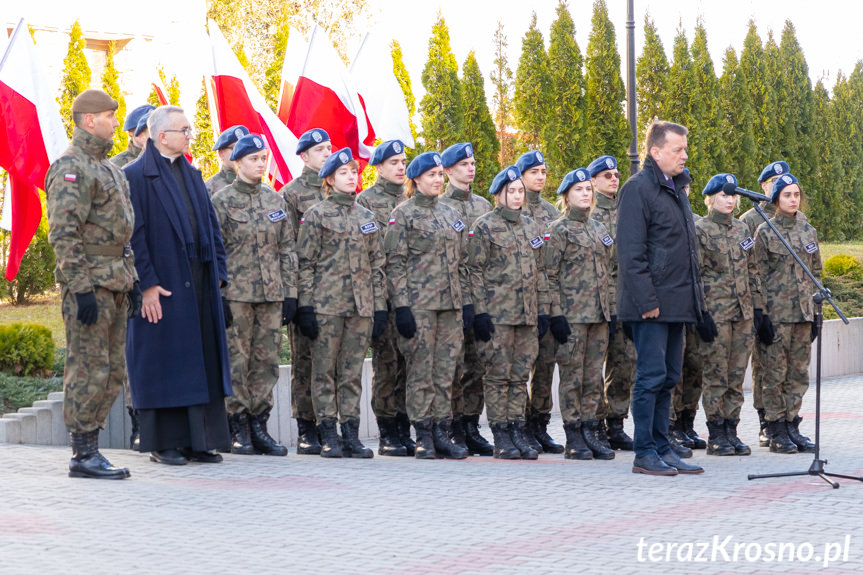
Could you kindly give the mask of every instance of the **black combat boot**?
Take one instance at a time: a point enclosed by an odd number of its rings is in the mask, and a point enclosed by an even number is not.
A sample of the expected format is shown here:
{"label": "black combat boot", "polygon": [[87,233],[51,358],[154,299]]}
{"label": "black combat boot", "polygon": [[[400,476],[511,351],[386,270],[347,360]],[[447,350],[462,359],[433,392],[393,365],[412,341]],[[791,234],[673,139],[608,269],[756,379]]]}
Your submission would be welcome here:
{"label": "black combat boot", "polygon": [[466,444],[471,455],[490,456],[494,455],[495,449],[479,432],[479,415],[464,416],[466,428]]}
{"label": "black combat boot", "polygon": [[414,422],[414,426],[416,433],[415,458],[420,459],[437,459],[434,442],[432,438],[432,428],[433,426],[431,418],[426,418],[421,420]]}
{"label": "black combat boot", "polygon": [[554,441],[547,431],[547,427],[551,417],[550,414],[537,414],[533,416],[534,430],[534,436],[542,448],[542,452],[557,454],[564,452],[564,446]]}
{"label": "black combat boot", "polygon": [[522,434],[524,439],[530,447],[532,449],[538,453],[542,453],[542,446],[537,439],[535,435],[536,427],[535,422],[536,414],[527,413],[526,415],[524,428]]}
{"label": "black combat boot", "polygon": [[288,452],[287,447],[278,443],[268,432],[267,427],[267,422],[271,412],[267,411],[258,415],[249,415],[250,428],[252,444],[255,450],[265,455],[278,456],[286,456]]}
{"label": "black combat boot", "polygon": [[767,427],[767,431],[770,437],[769,450],[774,453],[791,454],[797,453],[798,450],[796,444],[789,438],[786,423],[784,419],[772,422],[768,422]]}
{"label": "black combat boot", "polygon": [[398,424],[395,418],[383,417],[377,417],[377,423],[380,434],[378,454],[384,456],[406,456],[407,452],[406,447],[399,441]]}
{"label": "black combat boot", "polygon": [[296,453],[299,455],[320,455],[322,448],[318,435],[318,432],[314,420],[297,419],[298,435]]}
{"label": "black combat boot", "polygon": [[611,460],[615,458],[615,452],[601,443],[597,436],[598,420],[589,420],[583,422],[581,427],[582,435],[585,445],[593,454],[594,458],[602,460]]}
{"label": "black combat boot", "polygon": [[669,443],[678,445],[688,449],[692,449],[694,445],[691,438],[685,433],[681,414],[678,414],[676,420],[669,420],[669,426],[668,433]]}
{"label": "black combat boot", "polygon": [[230,415],[229,419],[232,441],[230,452],[234,454],[250,455],[257,454],[252,443],[249,414],[245,412]]}
{"label": "black combat boot", "polygon": [[612,449],[610,443],[607,432],[606,424],[604,419],[598,419],[597,422],[596,428],[594,433],[597,439],[605,448],[610,450]]}
{"label": "black combat boot", "polygon": [[606,418],[608,433],[608,437],[611,448],[616,450],[633,451],[633,439],[624,431],[623,418]]}
{"label": "black combat boot", "polygon": [[435,451],[437,458],[463,459],[468,456],[467,449],[453,443],[451,434],[452,432],[452,420],[447,417],[433,424],[432,429],[432,437]]}
{"label": "black combat boot", "polygon": [[707,443],[704,439],[700,437],[694,429],[694,422],[696,411],[687,409],[682,411],[681,416],[678,420],[682,420],[683,432],[691,441],[692,445],[686,445],[692,449],[704,449],[707,447]]}
{"label": "black combat boot", "polygon": [[334,418],[324,418],[318,425],[318,432],[322,445],[320,456],[327,458],[340,458],[343,456],[341,448],[341,442],[337,430],[337,420]]}
{"label": "black combat boot", "polygon": [[525,420],[518,420],[509,422],[510,437],[513,445],[520,453],[522,459],[533,460],[538,459],[539,451],[535,450],[528,442],[525,436],[527,426]]}
{"label": "black combat boot", "polygon": [[505,422],[491,424],[491,428],[494,440],[493,455],[494,458],[514,460],[513,459],[521,459],[520,451],[513,445],[509,430],[509,424]]}
{"label": "black combat boot", "polygon": [[463,416],[454,416],[452,420],[451,442],[455,445],[463,449],[465,452],[469,454],[469,449],[466,444],[466,433],[465,424]]}
{"label": "black combat boot", "polygon": [[84,433],[70,433],[70,439],[73,455],[70,461],[68,476],[78,478],[115,479],[124,479],[130,477],[130,473],[128,469],[113,466],[99,451],[98,446],[99,429]]}
{"label": "black combat boot", "polygon": [[398,429],[398,437],[401,444],[406,448],[407,456],[414,456],[416,451],[416,445],[414,441],[411,437],[410,426],[410,422],[406,413],[399,413],[396,418]]}
{"label": "black combat boot", "polygon": [[134,451],[140,451],[140,430],[137,415],[137,410],[127,405],[127,410],[131,421],[130,448]]}
{"label": "black combat boot", "polygon": [[735,454],[735,448],[730,442],[727,436],[726,425],[724,419],[717,418],[706,422],[708,429],[707,455],[728,456]]}
{"label": "black combat boot", "polygon": [[759,446],[764,447],[768,447],[770,444],[770,436],[767,430],[767,423],[764,409],[758,409],[757,411],[759,419]]}
{"label": "black combat boot", "polygon": [[815,444],[807,437],[801,434],[799,430],[799,425],[802,420],[801,416],[797,416],[791,421],[786,423],[788,435],[791,440],[797,447],[798,452],[803,453],[815,452]]}
{"label": "black combat boot", "polygon": [[582,434],[582,422],[572,422],[563,425],[566,436],[566,444],[564,454],[565,459],[586,460],[593,460],[593,453],[585,444],[584,438]]}
{"label": "black combat boot", "polygon": [[750,447],[741,441],[737,435],[737,427],[740,419],[731,419],[725,418],[725,426],[726,436],[730,444],[734,447],[735,455],[743,456],[750,455],[751,451]]}
{"label": "black combat boot", "polygon": [[341,424],[342,440],[342,453],[343,457],[354,458],[373,458],[373,451],[362,444],[358,436],[360,419],[352,418]]}

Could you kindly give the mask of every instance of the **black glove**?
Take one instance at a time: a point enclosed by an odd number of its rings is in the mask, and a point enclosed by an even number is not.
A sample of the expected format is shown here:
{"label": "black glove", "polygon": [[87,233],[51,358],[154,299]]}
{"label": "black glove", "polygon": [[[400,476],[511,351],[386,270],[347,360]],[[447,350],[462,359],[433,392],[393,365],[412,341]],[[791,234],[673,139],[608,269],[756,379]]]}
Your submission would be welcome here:
{"label": "black glove", "polygon": [[399,334],[408,339],[413,338],[417,330],[415,319],[409,306],[404,306],[396,308],[396,326]]}
{"label": "black glove", "polygon": [[222,300],[222,304],[224,319],[225,329],[232,327],[233,323],[233,316],[228,300],[223,297]]}
{"label": "black glove", "polygon": [[608,337],[610,343],[617,331],[617,316],[612,314],[608,326]]}
{"label": "black glove", "polygon": [[634,337],[631,325],[627,322],[622,322],[622,328],[625,338],[633,342],[634,342]]}
{"label": "black glove", "polygon": [[712,343],[718,334],[718,330],[714,321],[710,313],[705,311],[700,322],[696,323],[695,328],[700,338],[707,343]]}
{"label": "black glove", "polygon": [[487,342],[491,340],[491,335],[495,330],[494,326],[488,313],[481,313],[476,316],[473,323],[473,327],[476,338],[483,342]]}
{"label": "black glove", "polygon": [[302,306],[304,307],[299,307],[296,313],[296,321],[302,335],[314,341],[319,335],[319,326],[316,317],[315,311],[313,306]]}
{"label": "black glove", "polygon": [[762,314],[761,324],[757,331],[758,339],[765,345],[772,345],[775,335],[775,331],[770,317],[766,314]]}
{"label": "black glove", "polygon": [[130,292],[128,292],[129,314],[127,316],[131,318],[140,315],[142,307],[143,295],[138,281],[135,281]]}
{"label": "black glove", "polygon": [[86,326],[90,326],[96,324],[98,317],[98,306],[94,291],[75,294],[77,306],[77,312],[76,319]]}
{"label": "black glove", "polygon": [[815,340],[818,336],[818,329],[816,324],[817,323],[813,321],[811,324],[810,338],[810,342],[814,342]]}
{"label": "black glove", "polygon": [[387,326],[387,310],[380,310],[374,312],[372,335],[372,339],[375,340],[379,339],[385,331]]}
{"label": "black glove", "polygon": [[755,332],[758,333],[760,330],[763,323],[763,310],[760,308],[754,308],[753,312],[754,312],[753,320]]}
{"label": "black glove", "polygon": [[282,312],[282,325],[287,325],[291,323],[295,316],[297,309],[298,301],[297,303],[297,298],[287,298],[283,301]]}
{"label": "black glove", "polygon": [[550,319],[550,330],[555,340],[560,344],[567,343],[568,337],[572,332],[565,317],[561,315],[559,316],[555,316]]}
{"label": "black glove", "polygon": [[539,314],[537,320],[537,331],[538,339],[542,339],[549,329],[549,325],[550,319],[548,314]]}
{"label": "black glove", "polygon": [[462,307],[463,329],[464,333],[470,331],[473,327],[475,315],[475,310],[473,304],[467,304]]}

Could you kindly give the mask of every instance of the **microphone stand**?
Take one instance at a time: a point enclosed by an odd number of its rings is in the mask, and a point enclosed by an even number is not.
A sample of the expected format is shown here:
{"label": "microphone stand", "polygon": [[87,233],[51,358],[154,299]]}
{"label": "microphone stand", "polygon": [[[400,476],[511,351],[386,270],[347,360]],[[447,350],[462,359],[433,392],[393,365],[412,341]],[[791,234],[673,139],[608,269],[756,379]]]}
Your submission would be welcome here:
{"label": "microphone stand", "polygon": [[820,458],[820,422],[822,346],[823,302],[827,301],[846,325],[850,322],[833,300],[830,290],[824,287],[795,252],[775,226],[768,218],[760,206],[760,202],[753,201],[753,207],[807,275],[815,285],[818,291],[813,296],[813,301],[815,305],[814,322],[817,330],[816,359],[816,407],[815,430],[815,446],[814,459],[808,470],[802,471],[762,474],[748,474],[748,480],[753,479],[810,475],[819,477],[831,485],[835,490],[841,486],[829,477],[835,477],[863,481],[862,477],[825,472],[825,466],[828,462]]}

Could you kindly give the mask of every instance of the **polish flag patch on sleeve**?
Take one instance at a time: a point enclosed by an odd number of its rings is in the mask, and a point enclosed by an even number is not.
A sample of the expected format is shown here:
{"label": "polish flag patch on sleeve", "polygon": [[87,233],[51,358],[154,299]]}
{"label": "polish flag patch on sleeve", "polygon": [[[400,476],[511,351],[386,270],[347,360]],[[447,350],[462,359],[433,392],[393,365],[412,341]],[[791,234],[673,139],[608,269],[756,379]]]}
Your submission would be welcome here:
{"label": "polish flag patch on sleeve", "polygon": [[305,222],[305,217],[302,217],[300,220],[300,224],[306,223]]}
{"label": "polish flag patch on sleeve", "polygon": [[77,175],[73,173],[68,173],[64,175],[64,181],[71,182],[76,182],[77,180]]}
{"label": "polish flag patch on sleeve", "polygon": [[546,232],[544,235],[544,240],[547,241],[549,240],[551,236],[550,232]]}
{"label": "polish flag patch on sleeve", "polygon": [[474,233],[474,230],[472,229],[471,228],[468,232],[468,237],[473,237]]}
{"label": "polish flag patch on sleeve", "polygon": [[388,222],[388,225],[393,225],[396,223],[396,219],[393,217],[391,217]]}

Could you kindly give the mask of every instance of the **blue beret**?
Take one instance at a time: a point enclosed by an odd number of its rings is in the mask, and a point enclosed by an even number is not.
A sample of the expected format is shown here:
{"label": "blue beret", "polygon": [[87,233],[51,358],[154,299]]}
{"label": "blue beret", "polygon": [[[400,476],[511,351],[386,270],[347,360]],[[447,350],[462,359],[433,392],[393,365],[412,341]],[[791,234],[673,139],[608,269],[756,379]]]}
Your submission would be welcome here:
{"label": "blue beret", "polygon": [[774,183],[771,192],[771,203],[777,203],[781,191],[787,186],[793,184],[798,184],[798,180],[792,173],[786,173],[777,179]]}
{"label": "blue beret", "polygon": [[521,178],[521,171],[515,166],[510,166],[505,168],[497,174],[493,180],[489,190],[490,195],[496,195],[507,185],[512,182]]}
{"label": "blue beret", "polygon": [[545,160],[543,155],[539,150],[534,150],[521,155],[515,164],[522,173],[523,173],[532,168],[538,166],[545,164]]}
{"label": "blue beret", "polygon": [[323,142],[330,141],[330,137],[326,131],[320,128],[316,128],[306,131],[299,139],[296,150],[296,154],[298,155],[306,150]]}
{"label": "blue beret", "polygon": [[351,149],[346,147],[330,155],[325,161],[318,174],[319,178],[326,178],[342,166],[349,163],[353,160]]}
{"label": "blue beret", "polygon": [[137,136],[147,128],[147,121],[153,111],[151,110],[142,115],[138,121],[134,131],[134,135]]}
{"label": "blue beret", "polygon": [[616,158],[610,155],[605,155],[595,159],[588,165],[587,169],[592,177],[594,177],[598,174],[603,171],[617,168],[617,162]]}
{"label": "blue beret", "polygon": [[237,160],[253,153],[263,150],[267,150],[268,148],[263,138],[259,135],[254,135],[250,134],[242,137],[235,144],[230,157],[230,160]]}
{"label": "blue beret", "polygon": [[123,127],[123,131],[130,131],[136,129],[138,125],[138,122],[143,115],[148,113],[155,109],[155,107],[149,104],[145,104],[134,109],[126,116]]}
{"label": "blue beret", "polygon": [[733,174],[721,173],[713,176],[708,182],[702,191],[702,195],[706,196],[713,195],[723,190],[724,186],[727,184],[732,184],[737,188],[737,179]]}
{"label": "blue beret", "polygon": [[590,172],[585,168],[578,168],[566,174],[557,191],[558,196],[559,195],[565,194],[573,184],[581,182],[589,181],[591,177]]}
{"label": "blue beret", "polygon": [[784,161],[779,160],[771,163],[766,166],[758,178],[758,182],[762,183],[774,176],[785,174],[790,172],[788,164]]}
{"label": "blue beret", "polygon": [[234,144],[239,140],[250,133],[246,127],[242,125],[235,125],[222,132],[216,142],[213,148],[214,151],[223,149]]}
{"label": "blue beret", "polygon": [[410,179],[414,179],[427,171],[436,167],[442,166],[441,156],[436,152],[431,151],[429,152],[425,152],[416,156],[407,167],[406,176]]}
{"label": "blue beret", "polygon": [[401,141],[396,139],[383,142],[376,147],[369,164],[373,166],[379,164],[391,156],[404,153],[404,143]]}
{"label": "blue beret", "polygon": [[445,149],[441,154],[441,159],[443,167],[447,168],[467,158],[473,157],[473,151],[471,143],[462,143],[455,144]]}

